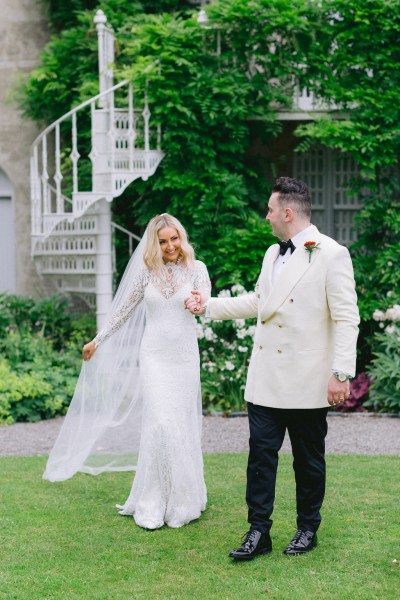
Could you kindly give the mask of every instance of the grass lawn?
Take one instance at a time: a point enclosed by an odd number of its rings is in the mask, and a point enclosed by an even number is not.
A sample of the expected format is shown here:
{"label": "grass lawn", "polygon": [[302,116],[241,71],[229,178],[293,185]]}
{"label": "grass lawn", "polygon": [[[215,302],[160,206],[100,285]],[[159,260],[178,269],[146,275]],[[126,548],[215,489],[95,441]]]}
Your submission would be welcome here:
{"label": "grass lawn", "polygon": [[273,532],[274,553],[246,563],[235,563],[226,556],[247,529],[244,499],[246,455],[241,454],[205,455],[206,476],[209,498],[208,508],[200,520],[180,529],[141,530],[130,517],[121,517],[113,507],[116,502],[124,502],[130,490],[132,473],[105,474],[96,477],[80,474],[66,482],[56,484],[42,481],[41,476],[45,463],[44,457],[0,458],[0,598],[13,599],[180,599],[229,600],[266,599],[371,599],[394,600],[400,597],[400,577],[398,541],[399,527],[399,457],[328,456],[328,484],[318,548],[306,556],[286,558],[281,552],[295,531],[294,485],[290,455],[283,455],[280,462]]}

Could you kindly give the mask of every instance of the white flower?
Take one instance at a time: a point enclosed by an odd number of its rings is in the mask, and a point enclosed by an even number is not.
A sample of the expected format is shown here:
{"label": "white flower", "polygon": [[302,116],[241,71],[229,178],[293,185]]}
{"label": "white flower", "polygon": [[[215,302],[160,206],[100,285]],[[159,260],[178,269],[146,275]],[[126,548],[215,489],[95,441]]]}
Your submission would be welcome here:
{"label": "white flower", "polygon": [[248,348],[244,346],[238,346],[238,351],[243,353],[248,351]]}
{"label": "white flower", "polygon": [[388,260],[387,265],[391,267],[392,265],[393,267],[393,262],[391,261],[389,261]]}
{"label": "white flower", "polygon": [[380,328],[384,328],[384,323],[380,323],[379,326]]}
{"label": "white flower", "polygon": [[393,291],[388,291],[387,293],[387,297],[392,297],[393,295]]}
{"label": "white flower", "polygon": [[392,334],[395,333],[396,329],[395,325],[390,325],[385,328],[385,332],[388,334]]}
{"label": "white flower", "polygon": [[200,323],[196,323],[195,329],[196,331],[197,337],[198,339],[202,339],[204,338],[204,334],[203,327]]}
{"label": "white flower", "polygon": [[246,294],[247,292],[245,288],[240,284],[236,284],[231,287],[232,294],[241,295]]}
{"label": "white flower", "polygon": [[244,339],[247,335],[247,330],[243,329],[237,331],[236,335],[238,339]]}
{"label": "white flower", "polygon": [[225,361],[225,369],[231,371],[235,369],[235,365],[230,361]]}
{"label": "white flower", "polygon": [[207,327],[204,331],[204,336],[207,341],[213,341],[214,339],[214,333],[211,327]]}
{"label": "white flower", "polygon": [[373,314],[373,319],[376,321],[380,321],[384,320],[385,316],[383,312],[384,311],[379,310],[375,310]]}
{"label": "white flower", "polygon": [[233,326],[238,329],[241,329],[245,327],[245,319],[237,319],[232,321]]}
{"label": "white flower", "polygon": [[231,297],[231,293],[230,290],[222,290],[218,293],[218,297]]}
{"label": "white flower", "polygon": [[254,326],[250,326],[247,330],[247,335],[251,337],[254,337],[256,330],[256,326],[252,325]]}
{"label": "white flower", "polygon": [[400,321],[400,305],[394,305],[393,307],[388,309],[386,312],[386,319],[391,320],[394,322],[399,321]]}

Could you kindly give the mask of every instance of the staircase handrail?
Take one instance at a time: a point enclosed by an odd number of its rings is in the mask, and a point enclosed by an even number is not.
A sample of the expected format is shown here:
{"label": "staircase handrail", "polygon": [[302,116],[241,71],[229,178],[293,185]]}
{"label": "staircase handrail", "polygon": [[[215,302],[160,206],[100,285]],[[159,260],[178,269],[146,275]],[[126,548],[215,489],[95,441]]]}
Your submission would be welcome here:
{"label": "staircase handrail", "polygon": [[135,234],[123,227],[114,222],[111,222],[111,226],[114,231],[116,229],[122,232],[128,236],[129,252],[129,256],[131,256],[133,252],[133,239],[134,239],[139,242],[141,241],[141,238]]}
{"label": "staircase handrail", "polygon": [[[71,116],[75,113],[104,97],[126,85],[130,83],[130,79],[126,79],[111,87],[85,101],[79,105],[73,108],[51,124],[39,134],[32,144],[32,148],[46,135],[51,131],[59,124]],[[157,59],[154,61],[144,69],[143,73],[147,73],[149,70],[155,66],[160,65],[160,61],[161,60]]]}
{"label": "staircase handrail", "polygon": [[117,229],[131,237],[135,239],[139,242],[141,241],[141,237],[139,236],[138,236],[125,228],[114,222],[111,223],[111,224],[113,228]]}
{"label": "staircase handrail", "polygon": [[39,134],[31,146],[34,147],[39,143],[41,139],[49,133],[59,124],[63,122],[75,113],[99,100],[99,99],[103,97],[128,84],[129,84],[129,80],[127,79],[96,95],[85,101],[79,105],[73,108],[51,124]]}

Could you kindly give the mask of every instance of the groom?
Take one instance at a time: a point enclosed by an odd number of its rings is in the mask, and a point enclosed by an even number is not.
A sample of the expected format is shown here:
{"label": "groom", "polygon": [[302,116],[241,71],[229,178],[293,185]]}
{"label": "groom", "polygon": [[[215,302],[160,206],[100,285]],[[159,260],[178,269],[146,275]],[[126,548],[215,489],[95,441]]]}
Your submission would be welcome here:
{"label": "groom", "polygon": [[270,535],[279,452],[287,430],[291,441],[296,485],[297,531],[284,551],[285,555],[298,555],[310,551],[317,543],[317,531],[321,521],[320,511],[325,494],[325,443],[328,405],[342,404],[349,396],[349,380],[355,375],[356,347],[359,318],[352,265],[348,250],[310,224],[311,204],[309,189],[302,181],[286,177],[277,178],[268,203],[267,219],[274,233],[281,241],[267,249],[255,292],[235,298],[212,298],[207,302],[196,290],[185,306],[195,314],[204,314],[213,319],[238,319],[258,317],[254,345],[248,371],[245,395],[247,401],[250,432],[246,498],[250,527],[241,546],[228,555],[237,560],[248,560],[272,550]]}

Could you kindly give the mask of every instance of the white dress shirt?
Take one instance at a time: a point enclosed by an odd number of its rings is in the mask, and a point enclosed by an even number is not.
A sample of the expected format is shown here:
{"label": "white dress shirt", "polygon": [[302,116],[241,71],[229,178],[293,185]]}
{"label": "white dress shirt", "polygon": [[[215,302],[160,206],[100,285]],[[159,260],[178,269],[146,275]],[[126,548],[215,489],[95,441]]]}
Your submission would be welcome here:
{"label": "white dress shirt", "polygon": [[[273,266],[272,277],[272,283],[274,283],[284,267],[284,266],[290,258],[292,253],[291,249],[289,248],[284,255],[278,254],[278,255]],[[299,251],[306,241],[313,241],[308,239],[310,234],[312,238],[313,225],[310,225],[294,236],[291,240],[297,250]]]}

